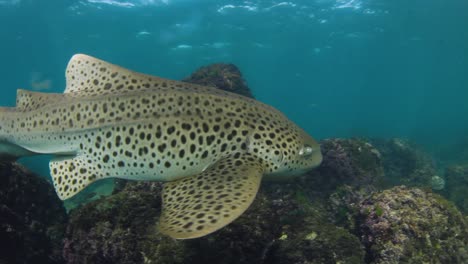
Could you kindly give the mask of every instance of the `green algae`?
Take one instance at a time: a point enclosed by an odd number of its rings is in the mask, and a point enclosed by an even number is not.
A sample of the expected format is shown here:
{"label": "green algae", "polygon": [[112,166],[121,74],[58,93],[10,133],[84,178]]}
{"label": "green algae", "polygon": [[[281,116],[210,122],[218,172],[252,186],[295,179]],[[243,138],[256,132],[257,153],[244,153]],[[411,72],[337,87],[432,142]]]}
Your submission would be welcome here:
{"label": "green algae", "polygon": [[377,217],[378,217],[382,216],[384,212],[382,207],[381,207],[378,205],[377,204],[374,208],[374,211]]}

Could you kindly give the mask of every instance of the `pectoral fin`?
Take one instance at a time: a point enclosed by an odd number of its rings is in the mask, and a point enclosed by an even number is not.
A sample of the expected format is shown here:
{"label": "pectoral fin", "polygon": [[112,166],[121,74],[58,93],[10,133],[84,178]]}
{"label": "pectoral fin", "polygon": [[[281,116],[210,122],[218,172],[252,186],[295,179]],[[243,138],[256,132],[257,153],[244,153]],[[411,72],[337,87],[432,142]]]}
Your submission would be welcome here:
{"label": "pectoral fin", "polygon": [[165,234],[177,239],[186,239],[200,237],[211,233],[229,224],[242,214],[250,205],[254,199],[258,190],[264,170],[260,160],[246,153],[236,153],[217,162],[202,173],[193,177],[186,178],[165,184],[162,195],[163,203],[163,208],[160,220],[160,231]]}

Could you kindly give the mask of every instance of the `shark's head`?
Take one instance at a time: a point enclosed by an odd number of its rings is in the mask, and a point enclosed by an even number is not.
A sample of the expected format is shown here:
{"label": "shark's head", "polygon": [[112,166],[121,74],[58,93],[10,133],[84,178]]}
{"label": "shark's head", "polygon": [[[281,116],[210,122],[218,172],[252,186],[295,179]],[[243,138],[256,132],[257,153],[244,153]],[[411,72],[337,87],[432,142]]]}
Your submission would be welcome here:
{"label": "shark's head", "polygon": [[[263,136],[254,145],[260,146],[257,148],[254,147],[254,152],[259,149],[258,154],[269,163],[265,177],[274,180],[279,180],[301,175],[310,170],[320,165],[322,161],[322,156],[319,144],[311,136],[298,126],[288,120],[279,127],[271,130],[275,130],[276,136],[269,138],[267,133],[260,133],[266,131],[258,131],[257,135],[259,134]],[[265,135],[267,139],[262,141]],[[273,135],[270,132],[270,137]]]}
{"label": "shark's head", "polygon": [[320,165],[322,161],[322,155],[321,151],[320,146],[310,135],[300,128],[298,126],[297,130],[298,138],[298,148],[294,149],[294,150],[291,156],[291,164],[289,165],[289,169],[292,169],[294,173],[299,174],[306,172]]}
{"label": "shark's head", "polygon": [[275,178],[284,178],[301,175],[310,170],[320,165],[322,161],[322,156],[319,144],[307,133],[302,129],[296,126],[295,131],[295,142],[289,142],[292,143],[288,152],[286,155],[283,155],[282,161],[279,165],[277,170],[270,175]]}

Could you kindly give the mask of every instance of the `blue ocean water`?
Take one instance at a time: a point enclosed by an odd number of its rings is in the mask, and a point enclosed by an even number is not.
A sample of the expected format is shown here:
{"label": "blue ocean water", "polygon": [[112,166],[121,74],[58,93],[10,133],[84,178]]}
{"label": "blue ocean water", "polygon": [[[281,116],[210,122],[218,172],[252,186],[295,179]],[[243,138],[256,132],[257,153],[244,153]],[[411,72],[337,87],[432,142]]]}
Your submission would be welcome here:
{"label": "blue ocean water", "polygon": [[[434,150],[450,146],[449,152],[456,152],[458,148],[466,148],[468,125],[468,0],[311,0],[293,1],[131,0],[0,0],[0,65],[2,93],[0,105],[14,106],[17,87],[47,92],[62,92],[65,86],[64,70],[69,59],[74,53],[85,53],[134,70],[173,79],[182,79],[201,66],[216,62],[234,63],[239,67],[257,99],[275,106],[317,138],[362,136],[371,137],[400,137],[407,138]],[[37,166],[38,171],[47,171],[47,163],[35,160],[30,166]]]}

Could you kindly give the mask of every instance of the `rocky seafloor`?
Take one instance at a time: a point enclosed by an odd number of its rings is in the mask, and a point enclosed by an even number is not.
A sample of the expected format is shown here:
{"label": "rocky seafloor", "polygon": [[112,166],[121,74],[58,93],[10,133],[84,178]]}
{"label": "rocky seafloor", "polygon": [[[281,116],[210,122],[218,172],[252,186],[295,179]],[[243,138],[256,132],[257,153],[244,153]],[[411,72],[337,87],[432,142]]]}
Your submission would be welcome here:
{"label": "rocky seafloor", "polygon": [[[264,182],[254,202],[246,212],[231,224],[212,234],[201,238],[188,240],[175,240],[159,233],[157,226],[160,213],[162,184],[157,182],[128,182],[117,179],[112,195],[99,196],[95,186],[75,198],[68,215],[50,183],[17,164],[6,161],[0,163],[0,245],[0,263],[286,263],[468,263],[468,161],[439,169],[431,156],[404,139],[334,139],[321,140],[321,146],[324,159],[320,167],[303,176],[281,183]],[[238,70],[232,72],[234,65],[217,64],[203,68],[185,80],[216,86],[250,96],[250,92]]]}

